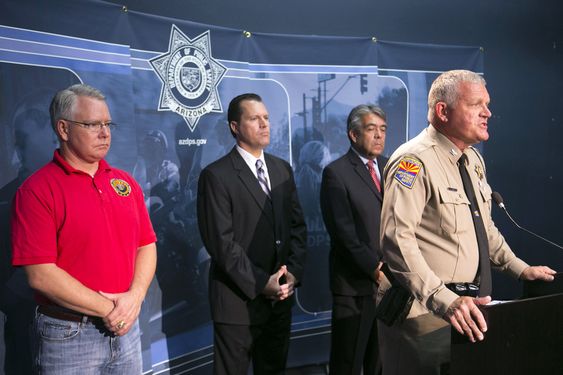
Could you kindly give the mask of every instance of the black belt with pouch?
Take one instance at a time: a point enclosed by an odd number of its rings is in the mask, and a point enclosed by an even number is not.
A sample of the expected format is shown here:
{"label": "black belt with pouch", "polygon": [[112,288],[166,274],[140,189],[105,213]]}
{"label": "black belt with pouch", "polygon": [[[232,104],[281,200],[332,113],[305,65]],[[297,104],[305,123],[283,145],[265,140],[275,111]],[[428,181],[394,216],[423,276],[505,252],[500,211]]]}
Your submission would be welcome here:
{"label": "black belt with pouch", "polygon": [[391,284],[391,286],[385,293],[376,308],[376,318],[380,320],[388,326],[404,321],[410,310],[415,297],[396,280],[388,268],[387,264],[383,264],[381,269]]}

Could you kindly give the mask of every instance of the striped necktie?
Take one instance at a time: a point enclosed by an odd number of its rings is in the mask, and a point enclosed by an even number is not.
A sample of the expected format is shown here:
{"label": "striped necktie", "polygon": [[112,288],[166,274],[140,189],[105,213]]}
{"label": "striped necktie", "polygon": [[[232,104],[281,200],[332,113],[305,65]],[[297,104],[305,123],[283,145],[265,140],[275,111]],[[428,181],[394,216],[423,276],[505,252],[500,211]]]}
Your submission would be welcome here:
{"label": "striped necktie", "polygon": [[263,163],[261,159],[257,159],[256,163],[257,177],[261,187],[265,194],[269,197],[270,197],[270,191],[263,167]]}
{"label": "striped necktie", "polygon": [[369,161],[368,159],[367,165],[368,169],[374,183],[375,184],[378,191],[381,192],[381,188],[380,181],[375,170],[374,165],[375,164],[373,160],[371,158]]}

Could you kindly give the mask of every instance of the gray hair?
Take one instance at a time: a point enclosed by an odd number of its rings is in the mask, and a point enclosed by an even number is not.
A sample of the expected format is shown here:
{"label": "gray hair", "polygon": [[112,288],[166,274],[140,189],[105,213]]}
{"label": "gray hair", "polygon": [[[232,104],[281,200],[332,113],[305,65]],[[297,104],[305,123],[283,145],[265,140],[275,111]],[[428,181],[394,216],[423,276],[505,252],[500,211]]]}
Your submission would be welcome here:
{"label": "gray hair", "polygon": [[362,124],[362,117],[368,114],[373,114],[381,118],[386,122],[386,115],[384,111],[380,107],[370,104],[362,104],[353,108],[348,116],[347,121],[347,133],[349,137],[350,131],[356,132],[360,128]]}
{"label": "gray hair", "polygon": [[50,112],[51,124],[56,133],[56,124],[58,120],[63,118],[70,119],[77,99],[79,97],[88,97],[100,100],[105,101],[105,97],[100,90],[85,84],[76,84],[58,92],[53,98],[50,105],[49,112]]}
{"label": "gray hair", "polygon": [[438,102],[443,102],[450,107],[455,107],[458,99],[459,91],[459,84],[463,82],[486,85],[485,79],[477,73],[466,70],[452,70],[440,74],[432,84],[428,96],[428,121],[433,124],[435,117],[435,107]]}

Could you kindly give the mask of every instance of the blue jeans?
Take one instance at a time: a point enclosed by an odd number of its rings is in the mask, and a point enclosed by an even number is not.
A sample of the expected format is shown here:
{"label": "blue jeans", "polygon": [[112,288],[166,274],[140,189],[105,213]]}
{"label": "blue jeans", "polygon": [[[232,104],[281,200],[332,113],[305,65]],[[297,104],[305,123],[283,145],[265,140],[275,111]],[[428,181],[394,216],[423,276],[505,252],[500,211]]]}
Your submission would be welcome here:
{"label": "blue jeans", "polygon": [[40,374],[91,375],[120,375],[129,374],[134,375],[141,374],[142,365],[140,335],[138,320],[125,336],[115,336],[105,329],[102,324],[87,321],[77,322],[56,319],[37,312],[32,334],[36,371]]}

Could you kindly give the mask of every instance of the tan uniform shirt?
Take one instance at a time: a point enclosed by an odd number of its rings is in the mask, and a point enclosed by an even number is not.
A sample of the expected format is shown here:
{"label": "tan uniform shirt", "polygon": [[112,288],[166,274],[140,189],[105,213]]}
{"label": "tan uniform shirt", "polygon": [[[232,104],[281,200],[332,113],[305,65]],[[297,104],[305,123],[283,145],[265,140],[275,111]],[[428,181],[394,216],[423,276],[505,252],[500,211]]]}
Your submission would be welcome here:
{"label": "tan uniform shirt", "polygon": [[[382,250],[385,260],[399,281],[410,289],[416,299],[408,317],[414,317],[431,312],[441,317],[458,295],[446,288],[445,284],[455,282],[474,282],[478,271],[479,255],[475,231],[471,216],[469,202],[465,194],[457,163],[462,153],[452,142],[430,125],[415,138],[398,148],[391,157],[384,171],[384,179],[386,195],[383,203],[381,223]],[[465,151],[468,157],[468,168],[488,236],[491,265],[518,277],[528,265],[515,256],[491,219],[491,188],[487,183],[483,159],[475,148],[469,147]],[[381,285],[379,294],[383,293],[390,285]]]}

